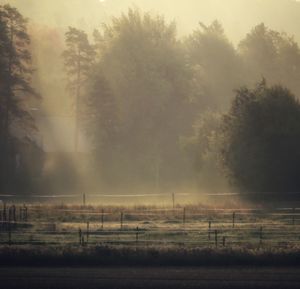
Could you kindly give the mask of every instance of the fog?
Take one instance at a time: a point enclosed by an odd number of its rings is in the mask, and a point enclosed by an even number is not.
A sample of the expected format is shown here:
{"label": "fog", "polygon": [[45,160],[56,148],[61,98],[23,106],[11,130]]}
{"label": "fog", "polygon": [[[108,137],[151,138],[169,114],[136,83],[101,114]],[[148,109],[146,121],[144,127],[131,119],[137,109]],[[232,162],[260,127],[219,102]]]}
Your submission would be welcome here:
{"label": "fog", "polygon": [[[86,192],[92,194],[166,194],[177,193],[189,194],[188,201],[207,201],[207,194],[237,192],[236,188],[229,182],[221,167],[218,154],[221,149],[217,136],[222,115],[227,112],[238,88],[245,85],[252,87],[264,77],[269,85],[279,84],[289,88],[296,97],[300,96],[300,87],[298,80],[300,73],[300,54],[298,44],[300,40],[300,2],[291,0],[172,0],[8,0],[0,0],[0,5],[9,4],[17,9],[28,21],[27,30],[31,40],[30,47],[33,69],[31,85],[41,97],[37,99],[29,99],[25,104],[26,110],[34,119],[37,130],[29,137],[39,153],[15,151],[11,154],[21,154],[25,174],[20,177],[20,184],[3,190],[20,191],[20,194],[68,194]],[[69,26],[83,32],[83,39],[89,47],[80,76],[73,73],[72,60],[63,55],[69,48],[67,40]],[[13,136],[22,140],[22,133],[16,129]]]}
{"label": "fog", "polygon": [[138,7],[145,11],[162,14],[169,20],[176,20],[180,35],[185,35],[193,31],[199,22],[209,23],[216,19],[221,22],[229,38],[235,43],[241,40],[250,29],[257,24],[263,22],[272,29],[283,31],[295,36],[298,41],[300,37],[300,33],[298,27],[300,23],[299,16],[299,5],[296,0],[229,0],[225,1],[217,0],[190,0],[186,1],[180,0],[173,1],[169,0],[154,0],[150,1],[144,0],[88,0],[84,1],[78,0],[66,0],[62,1],[54,0],[46,0],[42,1],[30,0],[26,1],[18,0],[11,0],[9,1],[1,0],[0,3],[8,3],[19,8],[22,13],[34,23],[46,25],[54,27],[59,27],[64,30],[69,26],[79,27],[85,30],[92,30],[97,27],[102,23],[110,20],[111,16],[117,16],[131,7]]}

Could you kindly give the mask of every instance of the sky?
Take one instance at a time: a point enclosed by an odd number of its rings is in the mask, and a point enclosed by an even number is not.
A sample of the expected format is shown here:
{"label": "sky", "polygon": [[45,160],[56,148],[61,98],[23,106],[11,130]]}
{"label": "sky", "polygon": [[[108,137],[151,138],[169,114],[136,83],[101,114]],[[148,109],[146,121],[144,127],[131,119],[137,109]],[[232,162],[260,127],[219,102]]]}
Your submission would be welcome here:
{"label": "sky", "polygon": [[186,35],[195,29],[200,21],[207,24],[217,19],[222,23],[229,38],[235,43],[241,40],[250,29],[257,24],[263,22],[271,28],[280,31],[286,31],[288,34],[295,35],[296,39],[300,41],[300,16],[300,4],[295,0],[188,0],[79,0],[0,0],[0,3],[9,3],[19,8],[21,12],[33,22],[60,27],[64,29],[71,25],[92,31],[93,29],[98,27],[104,22],[108,22],[111,17],[119,15],[130,7],[137,7],[143,10],[165,15],[168,21],[176,20],[178,24],[178,30],[180,35]]}

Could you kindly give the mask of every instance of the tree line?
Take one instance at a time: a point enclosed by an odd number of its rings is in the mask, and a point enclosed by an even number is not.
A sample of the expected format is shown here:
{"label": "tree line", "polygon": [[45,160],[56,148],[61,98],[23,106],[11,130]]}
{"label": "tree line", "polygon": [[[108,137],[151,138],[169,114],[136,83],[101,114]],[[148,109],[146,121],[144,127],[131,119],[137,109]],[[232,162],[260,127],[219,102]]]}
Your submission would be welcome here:
{"label": "tree line", "polygon": [[[189,36],[178,38],[175,22],[168,22],[161,16],[143,12],[138,9],[129,9],[127,13],[115,18],[91,34],[71,26],[65,34],[65,46],[62,57],[68,82],[67,88],[72,96],[76,123],[74,141],[77,152],[79,131],[83,130],[92,144],[90,173],[105,187],[140,187],[147,186],[161,191],[177,185],[198,180],[201,186],[205,183],[215,188],[218,183],[222,187],[227,179],[242,190],[256,191],[277,190],[283,191],[286,183],[291,183],[291,179],[281,179],[281,183],[269,185],[275,173],[280,176],[288,165],[289,176],[299,162],[291,162],[287,157],[280,169],[275,160],[279,155],[296,146],[294,140],[298,140],[297,126],[292,127],[288,136],[282,131],[297,119],[297,108],[293,120],[279,120],[290,111],[292,119],[293,108],[298,106],[298,99],[282,87],[287,87],[296,95],[300,95],[299,77],[300,73],[300,53],[299,46],[292,36],[269,29],[262,23],[253,28],[235,47],[226,36],[221,24],[217,20],[208,25],[201,23]],[[1,94],[1,109],[13,111],[12,107],[5,106],[5,94],[11,99],[27,95],[35,95],[29,80],[33,70],[28,68],[30,57],[22,58],[18,70],[20,79],[26,79],[26,86],[22,86],[20,94],[7,94],[5,88]],[[265,127],[271,118],[270,128],[266,128],[259,138],[255,136],[256,130],[250,126]],[[32,119],[23,106],[24,102],[18,102],[18,109],[23,111],[22,118]],[[29,36],[25,33],[16,34],[23,39],[22,49],[28,46]],[[8,34],[9,21],[5,25],[1,23],[1,38]],[[1,141],[2,148],[8,147],[3,125]],[[1,45],[1,61],[5,61],[6,51],[5,46]],[[275,105],[271,103],[279,96],[283,98]],[[252,155],[253,164],[243,158]],[[259,169],[263,167],[269,171],[269,176]],[[1,6],[1,10],[10,9],[17,10],[8,6]],[[273,135],[268,136],[269,131],[277,132],[277,138]],[[269,86],[261,83],[261,79],[266,79]],[[244,112],[250,118],[243,122]],[[26,21],[18,14],[23,24],[24,29]],[[291,190],[298,190],[295,181]],[[249,111],[241,107],[249,104]],[[8,51],[12,49],[13,45],[7,45]],[[254,110],[260,108],[263,112],[258,113]],[[277,128],[272,126],[283,121]],[[22,42],[15,40],[16,46]],[[269,154],[265,160],[265,150]],[[30,56],[28,48],[25,55]],[[279,139],[283,142],[280,146]]]}
{"label": "tree line", "polygon": [[[111,23],[94,32],[93,43],[89,42],[87,34],[71,27],[66,36],[67,42],[73,33],[73,47],[65,51],[66,68],[71,70],[78,94],[78,87],[83,89],[79,107],[82,111],[78,116],[93,141],[97,172],[104,181],[111,184],[140,182],[154,185],[159,188],[173,184],[178,180],[191,180],[191,175],[202,180],[208,176],[212,179],[218,178],[223,186],[224,169],[219,167],[226,165],[220,152],[225,149],[218,131],[222,116],[229,108],[234,98],[234,90],[243,85],[253,86],[264,77],[270,85],[279,84],[290,87],[294,93],[299,94],[300,87],[298,82],[300,59],[299,47],[293,37],[272,30],[261,24],[255,26],[235,48],[227,38],[220,23],[216,20],[208,26],[202,23],[191,35],[183,39],[179,39],[176,33],[176,23],[166,23],[163,17],[144,13],[136,9],[130,9],[128,13],[113,19]],[[78,81],[80,66],[87,68],[90,72],[84,71],[82,80]],[[254,190],[267,189],[259,186],[253,178]],[[78,56],[71,53],[77,45]],[[73,67],[69,66],[71,55]],[[79,47],[87,49],[82,52]],[[77,60],[81,57],[82,64]]]}

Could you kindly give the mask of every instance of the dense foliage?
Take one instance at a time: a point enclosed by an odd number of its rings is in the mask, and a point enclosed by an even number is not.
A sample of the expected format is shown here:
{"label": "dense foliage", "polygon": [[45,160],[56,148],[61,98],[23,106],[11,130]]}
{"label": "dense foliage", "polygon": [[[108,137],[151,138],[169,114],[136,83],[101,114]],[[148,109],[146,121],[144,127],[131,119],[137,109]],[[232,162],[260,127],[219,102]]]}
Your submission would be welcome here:
{"label": "dense foliage", "polygon": [[1,176],[0,187],[7,190],[11,181],[16,179],[16,175],[18,172],[18,149],[16,148],[20,142],[32,141],[32,134],[35,129],[34,121],[30,111],[31,97],[37,95],[31,85],[31,78],[32,74],[30,46],[30,38],[27,32],[27,20],[14,8],[9,5],[1,5],[0,8],[0,130]]}
{"label": "dense foliage", "polygon": [[225,115],[222,126],[224,140],[223,138],[222,154],[224,163],[231,181],[243,191],[254,192],[252,193],[263,192],[273,193],[280,192],[298,192],[300,188],[300,182],[298,174],[298,170],[300,163],[300,154],[299,150],[300,142],[300,106],[299,102],[289,90],[279,86],[267,87],[264,81],[254,89],[243,88],[239,89],[230,109],[229,113]]}
{"label": "dense foliage", "polygon": [[[219,151],[223,151],[223,160],[230,180],[242,190],[255,191],[294,191],[299,189],[293,169],[297,164],[297,154],[292,158],[278,159],[298,145],[295,108],[298,104],[295,99],[300,95],[300,49],[295,39],[286,33],[274,31],[262,23],[257,25],[235,46],[227,36],[220,22],[201,23],[186,37],[178,37],[176,22],[167,22],[163,16],[132,9],[108,21],[92,33],[83,24],[78,27],[46,27],[39,24],[32,25],[27,33],[27,21],[16,8],[2,4],[0,11],[0,121],[1,171],[2,185],[15,174],[19,166],[25,139],[35,145],[26,146],[28,166],[22,166],[25,171],[33,165],[29,162],[41,147],[32,137],[35,131],[32,108],[37,108],[31,97],[36,95],[34,88],[44,94],[43,107],[39,112],[45,123],[45,161],[38,170],[45,175],[37,177],[42,185],[52,183],[53,191],[66,190],[72,179],[76,179],[71,190],[84,178],[84,185],[94,183],[93,190],[104,184],[105,188],[138,190],[147,188],[151,191],[171,191],[174,187],[198,184],[203,188],[213,190],[224,190],[225,176],[220,172]],[[234,133],[231,126],[239,117],[233,116],[234,110],[246,110],[242,104],[251,107],[251,121]],[[66,151],[52,151],[46,146],[49,139],[56,138],[57,122],[63,127],[61,138],[70,145]],[[271,88],[262,85],[253,90],[244,88],[239,90],[233,106],[234,90],[244,85],[251,87],[262,77],[266,78]],[[279,121],[283,126],[268,127],[268,119]],[[272,101],[274,94],[280,95],[280,105],[275,105]],[[245,164],[245,157],[257,154],[262,155],[258,160],[254,157]],[[294,93],[295,98],[286,90],[275,84],[287,87]],[[230,109],[225,122],[219,117]],[[274,174],[283,175],[271,184]],[[37,68],[36,72],[32,70],[31,57]],[[283,120],[286,115],[294,120]],[[222,123],[224,134],[219,133]],[[269,173],[260,173],[263,168]],[[274,129],[277,135],[270,135]],[[60,140],[53,140],[59,145]],[[258,126],[256,130],[251,125]]]}
{"label": "dense foliage", "polygon": [[93,137],[95,151],[101,170],[101,175],[109,177],[113,183],[120,182],[124,184],[142,183],[159,187],[162,180],[174,179],[174,174],[180,165],[180,149],[178,145],[179,136],[186,133],[193,119],[192,110],[190,106],[190,80],[191,74],[186,64],[182,44],[176,39],[176,28],[174,23],[169,24],[161,17],[144,14],[137,10],[129,10],[128,14],[124,14],[119,18],[114,18],[111,24],[104,26],[102,30],[95,32],[96,38],[96,45],[99,57],[90,80],[91,89],[88,96],[90,100],[90,116],[95,116],[88,130]]}

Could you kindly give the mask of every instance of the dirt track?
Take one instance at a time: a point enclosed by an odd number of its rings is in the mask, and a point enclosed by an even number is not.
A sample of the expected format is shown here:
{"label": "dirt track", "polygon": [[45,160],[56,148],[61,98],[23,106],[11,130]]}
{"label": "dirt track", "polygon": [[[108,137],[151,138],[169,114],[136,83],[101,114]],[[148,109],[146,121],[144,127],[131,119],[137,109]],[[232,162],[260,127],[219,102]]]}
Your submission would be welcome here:
{"label": "dirt track", "polygon": [[161,267],[159,268],[0,268],[0,280],[1,288],[9,289],[13,288],[32,289],[52,288],[57,289],[79,288],[92,289],[106,288],[113,289],[133,289],[137,288],[150,289],[166,288],[171,289],[183,288],[187,289],[196,288],[264,288],[277,289],[300,288],[300,268],[212,268],[165,268]]}

